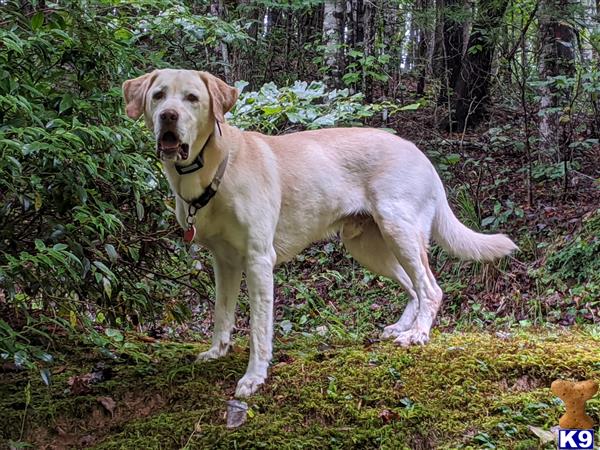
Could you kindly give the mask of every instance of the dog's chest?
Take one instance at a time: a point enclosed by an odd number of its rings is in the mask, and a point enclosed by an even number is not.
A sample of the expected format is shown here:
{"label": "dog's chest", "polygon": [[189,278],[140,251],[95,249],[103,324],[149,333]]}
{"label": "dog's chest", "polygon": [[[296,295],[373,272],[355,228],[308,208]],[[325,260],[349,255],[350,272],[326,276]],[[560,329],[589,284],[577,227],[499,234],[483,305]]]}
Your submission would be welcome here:
{"label": "dog's chest", "polygon": [[192,224],[196,231],[194,241],[203,245],[211,249],[218,243],[228,243],[230,247],[237,248],[241,250],[244,246],[244,234],[241,230],[235,215],[224,205],[219,200],[215,198],[205,207],[198,211],[191,217],[188,205],[178,196],[176,202],[176,216],[179,224],[182,228],[182,238],[184,233]]}

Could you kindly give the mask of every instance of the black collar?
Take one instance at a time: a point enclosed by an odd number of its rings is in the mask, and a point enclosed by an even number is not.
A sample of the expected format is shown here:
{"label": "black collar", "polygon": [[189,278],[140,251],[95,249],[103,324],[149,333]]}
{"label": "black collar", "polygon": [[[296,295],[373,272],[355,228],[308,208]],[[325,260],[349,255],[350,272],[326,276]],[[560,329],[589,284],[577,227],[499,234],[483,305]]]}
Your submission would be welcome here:
{"label": "black collar", "polygon": [[204,145],[201,150],[191,164],[184,166],[180,166],[175,163],[175,169],[179,175],[184,175],[192,173],[203,168],[204,164],[204,152],[206,148],[212,137],[212,132],[207,139]]}
{"label": "black collar", "polygon": [[[179,175],[184,175],[192,173],[203,168],[204,164],[204,152],[214,133],[211,133],[207,139],[201,150],[197,156],[192,162],[192,163],[186,166],[180,166],[175,163],[175,169]],[[222,136],[221,128],[219,123],[217,120],[216,123],[220,135]]]}
{"label": "black collar", "polygon": [[216,193],[221,182],[228,162],[228,154],[220,164],[211,183],[207,186],[201,195],[189,201],[180,196],[188,205],[188,216],[192,216],[195,215],[196,211],[206,206]]}

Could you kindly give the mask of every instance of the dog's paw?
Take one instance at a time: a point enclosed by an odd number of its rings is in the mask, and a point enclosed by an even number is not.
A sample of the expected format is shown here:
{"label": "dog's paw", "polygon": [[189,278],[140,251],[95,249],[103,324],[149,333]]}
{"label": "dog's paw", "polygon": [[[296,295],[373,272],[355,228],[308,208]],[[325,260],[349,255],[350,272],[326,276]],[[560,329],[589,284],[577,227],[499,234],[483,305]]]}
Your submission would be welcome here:
{"label": "dog's paw", "polygon": [[246,374],[238,382],[235,394],[236,397],[248,397],[256,392],[259,388],[265,381],[266,377],[264,377],[257,375],[252,375]]}
{"label": "dog's paw", "polygon": [[401,335],[401,334],[410,330],[413,328],[416,318],[416,314],[404,316],[402,316],[399,321],[391,325],[385,327],[380,338],[385,339],[394,339]]}
{"label": "dog's paw", "polygon": [[199,362],[213,360],[225,356],[228,350],[228,346],[213,346],[208,350],[199,354],[198,355],[195,362]]}
{"label": "dog's paw", "polygon": [[406,331],[399,333],[395,336],[394,343],[395,343],[403,347],[408,347],[412,345],[425,345],[429,340],[429,336],[426,332],[416,329],[411,329]]}
{"label": "dog's paw", "polygon": [[402,324],[396,323],[385,327],[381,335],[381,339],[394,339],[407,330],[410,326]]}

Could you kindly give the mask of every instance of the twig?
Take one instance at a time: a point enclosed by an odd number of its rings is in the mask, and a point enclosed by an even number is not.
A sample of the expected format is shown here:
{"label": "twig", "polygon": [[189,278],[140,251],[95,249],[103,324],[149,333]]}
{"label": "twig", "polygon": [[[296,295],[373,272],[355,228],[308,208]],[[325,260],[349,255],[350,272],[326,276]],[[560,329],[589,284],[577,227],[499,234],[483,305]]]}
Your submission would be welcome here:
{"label": "twig", "polygon": [[[188,288],[193,291],[200,296],[202,293],[198,289],[194,287],[190,284],[185,282],[180,279],[182,277],[173,277],[169,275],[151,270],[144,267],[133,264],[125,260],[120,260],[124,263],[135,270],[135,269],[139,269],[147,273],[166,279],[182,285]],[[209,303],[214,304],[213,300],[209,297],[208,299]]]}
{"label": "twig", "polygon": [[534,8],[525,25],[522,29],[521,34],[519,38],[511,50],[506,57],[506,60],[509,61],[514,57],[514,55],[521,45],[521,40],[524,39],[529,27],[533,21],[536,15],[539,5],[539,0],[535,3]]}

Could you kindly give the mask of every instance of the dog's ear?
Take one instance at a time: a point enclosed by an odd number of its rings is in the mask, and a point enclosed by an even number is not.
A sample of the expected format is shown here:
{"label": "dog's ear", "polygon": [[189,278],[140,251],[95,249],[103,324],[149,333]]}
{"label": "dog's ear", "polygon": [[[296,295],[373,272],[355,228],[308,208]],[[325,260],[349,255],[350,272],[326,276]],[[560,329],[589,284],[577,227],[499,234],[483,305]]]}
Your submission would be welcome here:
{"label": "dog's ear", "polygon": [[155,71],[136,78],[128,80],[123,83],[123,94],[126,104],[126,112],[127,116],[133,119],[136,119],[140,117],[144,110],[145,96],[147,91],[156,77]]}
{"label": "dog's ear", "polygon": [[213,114],[216,120],[221,123],[225,121],[224,116],[234,105],[238,97],[238,92],[236,88],[229,85],[220,79],[209,73],[200,71],[199,74],[201,78],[204,82],[209,92]]}

